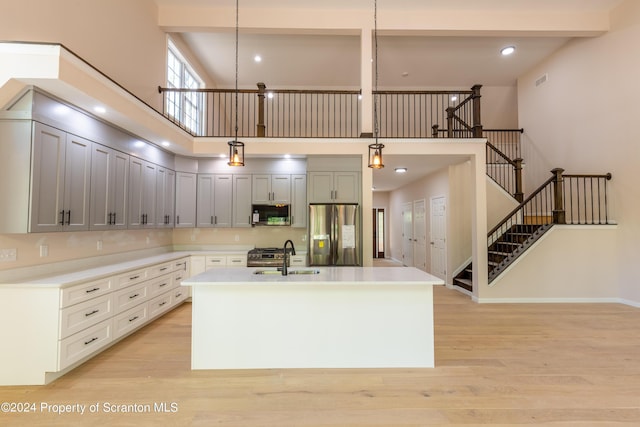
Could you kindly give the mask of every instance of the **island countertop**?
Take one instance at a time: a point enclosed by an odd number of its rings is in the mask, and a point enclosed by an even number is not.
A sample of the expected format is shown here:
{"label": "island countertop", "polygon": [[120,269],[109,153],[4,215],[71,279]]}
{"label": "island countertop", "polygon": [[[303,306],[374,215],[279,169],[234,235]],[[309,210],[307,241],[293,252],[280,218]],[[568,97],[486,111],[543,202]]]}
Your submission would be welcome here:
{"label": "island countertop", "polygon": [[255,274],[257,270],[274,272],[275,268],[221,268],[211,269],[205,272],[182,281],[182,285],[195,287],[217,285],[242,284],[252,284],[303,285],[307,284],[320,285],[383,285],[387,286],[391,284],[404,285],[444,285],[444,280],[413,267],[342,267],[311,267],[289,268],[289,271],[306,270],[318,270],[319,274],[291,274],[284,276],[280,274]]}

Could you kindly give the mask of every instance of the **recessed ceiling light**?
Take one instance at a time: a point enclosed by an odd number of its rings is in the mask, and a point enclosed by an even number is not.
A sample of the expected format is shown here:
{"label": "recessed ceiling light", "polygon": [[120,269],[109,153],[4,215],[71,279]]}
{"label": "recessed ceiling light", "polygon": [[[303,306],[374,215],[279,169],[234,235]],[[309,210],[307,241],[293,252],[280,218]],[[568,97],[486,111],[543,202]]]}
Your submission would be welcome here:
{"label": "recessed ceiling light", "polygon": [[134,143],[134,147],[140,148],[145,146],[145,143],[141,141],[135,141]]}
{"label": "recessed ceiling light", "polygon": [[400,168],[395,168],[395,172],[398,173],[406,173],[408,169],[404,167],[398,167]]}
{"label": "recessed ceiling light", "polygon": [[168,147],[171,145],[170,142],[166,141],[163,141],[161,144],[163,145],[161,146]]}
{"label": "recessed ceiling light", "polygon": [[219,158],[221,158],[226,159],[227,157],[227,155],[223,153],[224,154],[219,154]]}
{"label": "recessed ceiling light", "polygon": [[94,111],[98,113],[102,114],[106,113],[106,108],[105,108],[101,106],[96,106],[95,108],[94,106]]}
{"label": "recessed ceiling light", "polygon": [[256,55],[254,56],[254,60],[257,64],[258,63],[262,61],[262,57],[260,55]]}
{"label": "recessed ceiling light", "polygon": [[289,154],[284,154],[284,158],[286,159],[290,159],[291,157],[291,155]]}
{"label": "recessed ceiling light", "polygon": [[503,48],[502,48],[500,52],[502,56],[507,56],[513,54],[515,51],[515,47],[513,46],[508,46]]}
{"label": "recessed ceiling light", "polygon": [[402,72],[402,77],[408,77],[409,75],[410,74],[406,71]]}

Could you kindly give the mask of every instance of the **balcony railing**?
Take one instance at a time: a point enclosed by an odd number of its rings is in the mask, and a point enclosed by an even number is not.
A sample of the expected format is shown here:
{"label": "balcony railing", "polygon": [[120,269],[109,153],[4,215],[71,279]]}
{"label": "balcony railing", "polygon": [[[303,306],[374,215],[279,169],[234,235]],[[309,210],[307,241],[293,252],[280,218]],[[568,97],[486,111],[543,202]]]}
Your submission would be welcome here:
{"label": "balcony railing", "polygon": [[[361,126],[360,90],[307,90],[267,89],[264,84],[258,82],[257,89],[242,89],[237,92],[233,89],[190,89],[158,88],[163,95],[163,110],[168,119],[195,136],[216,137],[231,137],[235,135],[236,118],[235,113],[237,109],[238,137],[356,138],[364,135]],[[447,137],[482,137],[482,126],[480,120],[480,84],[469,90],[437,91],[375,91],[373,95],[378,115],[378,136],[384,138],[423,138],[438,137],[432,130],[446,125]],[[193,126],[193,118],[187,127],[176,112],[169,116],[168,111],[180,111],[175,105],[178,93],[188,93],[191,104],[199,105],[201,112],[197,125]]]}

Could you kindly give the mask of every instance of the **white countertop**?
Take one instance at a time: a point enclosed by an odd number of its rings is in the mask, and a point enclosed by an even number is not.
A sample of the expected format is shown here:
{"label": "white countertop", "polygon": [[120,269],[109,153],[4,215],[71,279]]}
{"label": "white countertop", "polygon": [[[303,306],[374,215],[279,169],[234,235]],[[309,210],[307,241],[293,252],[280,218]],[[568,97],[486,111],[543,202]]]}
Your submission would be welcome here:
{"label": "white countertop", "polygon": [[255,270],[276,270],[272,268],[218,268],[210,270],[182,281],[182,286],[204,286],[238,284],[256,284],[299,285],[311,284],[332,285],[387,285],[391,284],[404,285],[444,285],[443,280],[416,268],[410,267],[348,267],[299,267],[289,268],[289,271],[302,270],[319,270],[320,274],[293,274],[285,276],[278,274],[268,274],[264,275],[254,274]]}

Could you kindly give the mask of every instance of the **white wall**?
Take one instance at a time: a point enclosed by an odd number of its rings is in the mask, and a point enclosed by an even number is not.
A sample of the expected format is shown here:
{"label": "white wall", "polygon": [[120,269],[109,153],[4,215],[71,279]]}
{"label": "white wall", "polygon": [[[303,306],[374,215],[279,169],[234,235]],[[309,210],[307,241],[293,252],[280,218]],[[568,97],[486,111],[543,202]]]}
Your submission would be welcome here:
{"label": "white wall", "polygon": [[[525,178],[529,188],[535,188],[550,176],[549,170],[555,167],[562,167],[569,173],[613,173],[613,179],[610,183],[612,212],[619,225],[615,232],[616,245],[612,249],[616,256],[608,262],[614,262],[619,275],[609,279],[612,288],[618,288],[622,299],[640,302],[640,288],[636,265],[640,255],[640,188],[637,184],[640,180],[640,145],[636,134],[640,107],[638,103],[638,77],[640,73],[640,56],[635,53],[640,39],[640,1],[626,0],[612,14],[610,32],[596,39],[582,39],[571,42],[519,79],[518,86],[519,122],[525,130],[523,152],[527,165]],[[548,75],[547,82],[537,87],[534,81],[544,74]],[[593,249],[598,250],[594,242]]]}
{"label": "white wall", "polygon": [[163,100],[157,90],[158,85],[163,85],[166,81],[165,73],[166,55],[166,37],[157,24],[157,8],[153,0],[134,0],[85,1],[63,0],[50,1],[34,0],[23,0],[19,1],[2,1],[0,17],[0,41],[28,41],[60,43],[100,70],[156,109],[161,110]]}

